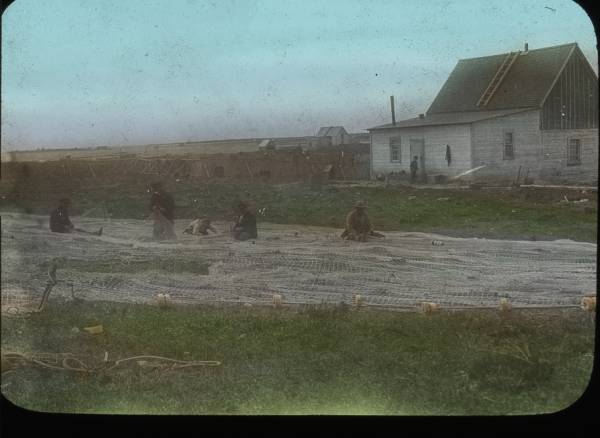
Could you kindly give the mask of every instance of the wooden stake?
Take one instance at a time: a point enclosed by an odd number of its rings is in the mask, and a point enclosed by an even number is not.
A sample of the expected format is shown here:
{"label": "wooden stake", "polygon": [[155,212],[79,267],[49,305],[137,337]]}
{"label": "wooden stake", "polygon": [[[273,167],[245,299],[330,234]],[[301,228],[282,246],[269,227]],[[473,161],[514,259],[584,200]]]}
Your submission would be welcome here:
{"label": "wooden stake", "polygon": [[249,166],[247,162],[245,162],[245,165],[249,174],[251,179],[253,179],[253,173],[251,171]]}
{"label": "wooden stake", "polygon": [[45,290],[44,290],[40,304],[37,311],[41,311],[44,307],[47,301],[49,296],[52,289],[58,282],[56,279],[56,273],[57,267],[54,262],[48,272],[49,279],[46,286]]}
{"label": "wooden stake", "polygon": [[352,299],[352,303],[354,307],[358,308],[362,306],[363,306],[364,302],[363,297],[359,294],[355,294]]}
{"label": "wooden stake", "polygon": [[88,163],[88,166],[91,173],[94,179],[96,179],[96,175],[91,164],[92,163]]}

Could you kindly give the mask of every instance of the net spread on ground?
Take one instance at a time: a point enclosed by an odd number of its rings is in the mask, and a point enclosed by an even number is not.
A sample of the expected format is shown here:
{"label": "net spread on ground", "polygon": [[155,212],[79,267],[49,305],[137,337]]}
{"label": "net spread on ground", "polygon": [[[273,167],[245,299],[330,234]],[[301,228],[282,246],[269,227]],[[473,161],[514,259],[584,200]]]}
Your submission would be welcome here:
{"label": "net spread on ground", "polygon": [[128,302],[155,303],[158,294],[169,294],[172,303],[230,302],[271,304],[273,294],[281,294],[284,303],[330,304],[351,303],[355,294],[361,294],[365,305],[393,307],[413,307],[424,301],[436,302],[445,307],[469,307],[496,306],[502,297],[508,298],[515,307],[579,305],[582,296],[596,293],[596,244],[566,241],[511,241],[448,237],[423,233],[387,232],[385,237],[364,242],[343,241],[340,229],[259,223],[259,239],[235,243],[228,232],[229,224],[215,223],[219,233],[206,236],[194,236],[181,234],[189,221],[176,221],[177,242],[152,242],[152,223],[147,220],[110,220],[80,217],[72,219],[78,227],[93,230],[104,227],[103,236],[50,233],[46,217],[3,213],[2,220],[2,310],[31,307],[39,303],[48,280],[48,268],[55,262],[57,283],[52,290],[50,300],[57,297]]}

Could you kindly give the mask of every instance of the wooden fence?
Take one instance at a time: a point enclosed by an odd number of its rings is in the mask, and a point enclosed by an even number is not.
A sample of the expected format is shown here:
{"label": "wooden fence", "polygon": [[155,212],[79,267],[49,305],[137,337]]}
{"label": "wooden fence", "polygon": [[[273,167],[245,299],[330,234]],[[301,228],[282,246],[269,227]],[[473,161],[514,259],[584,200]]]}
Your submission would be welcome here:
{"label": "wooden fence", "polygon": [[369,178],[369,153],[351,153],[338,151],[316,152],[299,151],[269,151],[228,154],[212,154],[199,156],[143,157],[135,155],[93,159],[68,159],[40,162],[2,162],[0,179],[3,185],[28,181],[49,181],[63,179],[85,183],[111,183],[124,182],[132,179],[219,180],[278,182],[311,181],[333,179],[352,180]]}

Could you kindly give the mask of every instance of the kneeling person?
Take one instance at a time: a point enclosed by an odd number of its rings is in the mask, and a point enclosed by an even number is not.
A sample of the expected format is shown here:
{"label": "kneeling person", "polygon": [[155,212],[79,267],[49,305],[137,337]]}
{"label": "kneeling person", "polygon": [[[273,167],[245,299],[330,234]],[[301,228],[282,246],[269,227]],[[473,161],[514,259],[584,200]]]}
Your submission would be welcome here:
{"label": "kneeling person", "polygon": [[256,217],[251,210],[248,202],[241,201],[238,206],[241,214],[233,228],[233,239],[242,241],[257,238],[257,232]]}
{"label": "kneeling person", "polygon": [[358,201],[355,205],[353,210],[346,216],[346,228],[340,237],[349,240],[366,241],[368,236],[377,237],[384,237],[384,235],[373,231],[370,221],[366,212],[366,204],[362,201]]}
{"label": "kneeling person", "polygon": [[49,222],[50,230],[57,233],[71,233],[75,231],[82,233],[96,235],[101,235],[103,230],[102,226],[97,232],[91,232],[81,229],[75,228],[69,217],[69,208],[71,204],[70,199],[64,198],[59,201],[59,206],[51,213]]}

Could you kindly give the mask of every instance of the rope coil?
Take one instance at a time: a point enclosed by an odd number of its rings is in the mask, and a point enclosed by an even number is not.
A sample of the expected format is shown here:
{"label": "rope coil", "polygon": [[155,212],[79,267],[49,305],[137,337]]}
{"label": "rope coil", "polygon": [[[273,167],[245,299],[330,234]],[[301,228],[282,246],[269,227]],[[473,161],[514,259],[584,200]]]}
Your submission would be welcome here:
{"label": "rope coil", "polygon": [[129,357],[117,360],[112,363],[108,361],[108,355],[106,352],[104,358],[102,365],[96,367],[92,367],[70,353],[39,353],[27,354],[15,352],[1,353],[3,367],[8,366],[11,368],[1,373],[3,375],[15,368],[8,363],[12,361],[19,363],[32,363],[48,369],[73,371],[87,373],[92,373],[109,371],[129,362],[135,361],[138,366],[144,367],[147,359],[158,361],[169,362],[172,364],[164,366],[159,364],[154,368],[167,368],[171,370],[200,366],[205,366],[214,367],[223,364],[219,361],[184,361],[160,356],[150,355],[144,355]]}

